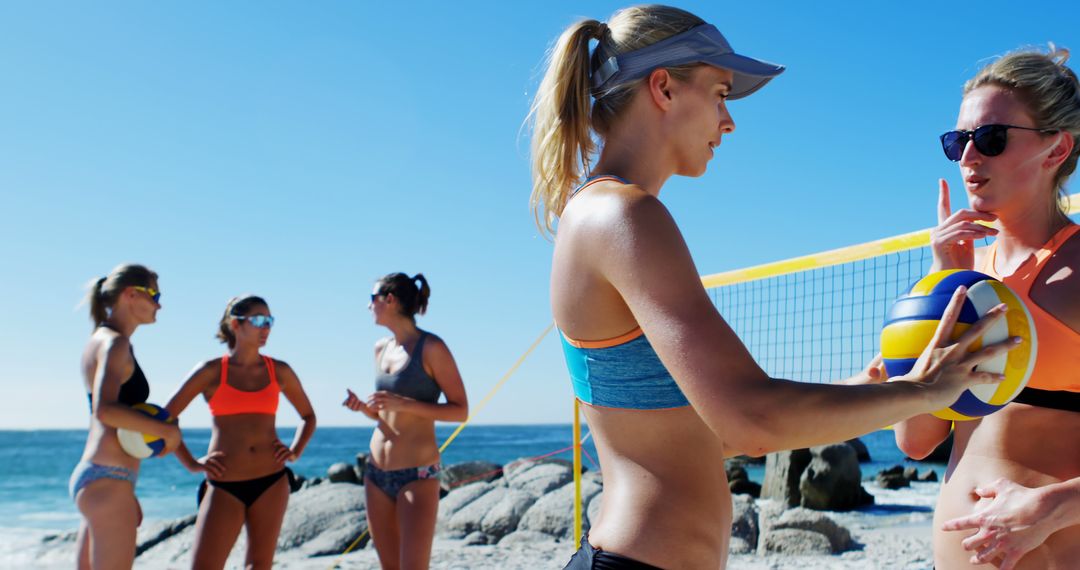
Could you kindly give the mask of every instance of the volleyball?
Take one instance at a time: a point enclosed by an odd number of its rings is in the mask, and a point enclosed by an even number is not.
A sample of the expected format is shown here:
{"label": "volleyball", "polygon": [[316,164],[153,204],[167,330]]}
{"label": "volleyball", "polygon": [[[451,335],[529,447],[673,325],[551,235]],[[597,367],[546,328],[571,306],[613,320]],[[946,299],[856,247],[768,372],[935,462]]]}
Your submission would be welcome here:
{"label": "volleyball", "polygon": [[967,294],[952,336],[954,341],[996,305],[1003,303],[1008,307],[1005,317],[997,322],[972,344],[971,351],[1016,336],[1023,341],[1015,348],[979,364],[975,370],[1002,374],[1006,377],[1001,383],[977,385],[965,391],[953,405],[932,414],[939,418],[955,421],[973,420],[994,412],[1012,401],[1026,385],[1034,367],[1037,349],[1037,338],[1031,314],[1020,298],[1002,282],[982,273],[969,270],[947,270],[932,273],[922,278],[894,302],[887,313],[881,336],[882,357],[888,376],[893,377],[908,373],[932,338],[955,290],[960,286],[967,286]]}
{"label": "volleyball", "polygon": [[[122,449],[130,455],[139,459],[143,459],[160,455],[165,447],[164,439],[156,436],[122,428],[117,428],[117,435]],[[132,408],[157,420],[175,422],[166,410],[154,404],[146,403],[140,403],[132,406]]]}

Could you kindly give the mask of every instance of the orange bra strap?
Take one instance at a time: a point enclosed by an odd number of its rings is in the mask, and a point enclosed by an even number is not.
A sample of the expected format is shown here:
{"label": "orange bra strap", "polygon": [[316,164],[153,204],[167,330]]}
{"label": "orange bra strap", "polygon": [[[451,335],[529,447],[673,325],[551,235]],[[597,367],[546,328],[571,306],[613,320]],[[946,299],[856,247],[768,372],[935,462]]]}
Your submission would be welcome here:
{"label": "orange bra strap", "polygon": [[227,385],[227,372],[228,368],[229,356],[224,354],[221,361],[221,370],[220,385]]}
{"label": "orange bra strap", "polygon": [[267,368],[270,379],[271,385],[278,385],[276,374],[275,366],[272,358],[262,355]]}

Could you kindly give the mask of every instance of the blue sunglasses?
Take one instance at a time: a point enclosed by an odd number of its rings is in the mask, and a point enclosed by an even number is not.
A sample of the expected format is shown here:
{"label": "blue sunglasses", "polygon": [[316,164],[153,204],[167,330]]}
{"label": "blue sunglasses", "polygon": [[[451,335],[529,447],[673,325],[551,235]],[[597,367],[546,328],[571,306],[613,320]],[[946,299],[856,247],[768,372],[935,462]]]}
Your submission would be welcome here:
{"label": "blue sunglasses", "polygon": [[235,316],[234,318],[241,320],[245,320],[250,324],[258,328],[270,329],[274,323],[274,317],[267,315],[255,315],[253,316]]}

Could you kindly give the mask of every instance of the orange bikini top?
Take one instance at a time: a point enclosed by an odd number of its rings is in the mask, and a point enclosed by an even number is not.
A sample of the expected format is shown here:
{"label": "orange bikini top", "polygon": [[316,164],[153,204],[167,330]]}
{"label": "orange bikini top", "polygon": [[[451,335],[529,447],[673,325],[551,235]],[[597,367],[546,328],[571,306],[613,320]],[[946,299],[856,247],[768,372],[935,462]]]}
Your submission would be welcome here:
{"label": "orange bikini top", "polygon": [[269,377],[269,382],[264,388],[254,391],[246,391],[233,388],[227,381],[229,356],[222,356],[221,365],[221,379],[218,387],[208,403],[212,416],[218,416],[242,414],[263,414],[276,415],[281,390],[276,377],[274,361],[269,357],[262,355]]}
{"label": "orange bikini top", "polygon": [[[1080,225],[1070,224],[1058,232],[1030,258],[1020,265],[1012,275],[1003,277],[995,269],[997,242],[990,245],[983,262],[981,271],[1002,281],[1024,301],[1034,320],[1038,341],[1038,346],[1035,365],[1025,390],[1080,392],[1080,334],[1044,310],[1030,298],[1031,288],[1051,256],[1070,238],[1080,230]],[[1022,397],[1016,400],[1026,403]]]}

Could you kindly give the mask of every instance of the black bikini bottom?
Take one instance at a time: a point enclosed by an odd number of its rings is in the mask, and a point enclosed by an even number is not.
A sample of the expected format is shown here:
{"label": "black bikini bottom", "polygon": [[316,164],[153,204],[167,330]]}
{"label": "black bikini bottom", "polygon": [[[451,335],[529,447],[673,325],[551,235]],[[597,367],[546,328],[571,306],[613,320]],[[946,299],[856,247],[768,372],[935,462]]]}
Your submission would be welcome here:
{"label": "black bikini bottom", "polygon": [[1013,401],[1016,402],[1035,406],[1074,412],[1080,412],[1080,392],[1060,391],[1045,390],[1032,388],[1024,388]]}
{"label": "black bikini bottom", "polygon": [[564,568],[566,570],[663,570],[657,567],[620,555],[599,550],[590,544],[586,535],[582,537],[581,546]]}
{"label": "black bikini bottom", "polygon": [[227,492],[242,502],[249,509],[259,497],[270,487],[284,476],[288,476],[291,486],[294,476],[290,469],[285,468],[280,471],[263,477],[240,481],[217,481],[206,479],[202,481],[198,489],[197,504],[201,503],[206,492],[208,484]]}

